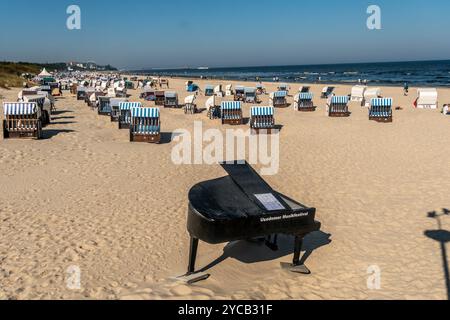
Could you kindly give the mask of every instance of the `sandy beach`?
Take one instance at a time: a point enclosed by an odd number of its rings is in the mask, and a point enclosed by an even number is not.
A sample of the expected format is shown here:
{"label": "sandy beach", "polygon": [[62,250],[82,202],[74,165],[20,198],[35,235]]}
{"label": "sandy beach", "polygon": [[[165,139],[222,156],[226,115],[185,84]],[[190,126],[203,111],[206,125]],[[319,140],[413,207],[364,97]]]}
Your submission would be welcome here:
{"label": "sandy beach", "polygon": [[[326,100],[318,98],[324,85],[312,85],[317,112],[301,113],[291,108],[275,110],[276,123],[282,125],[280,133],[280,166],[278,175],[263,177],[275,189],[303,203],[317,208],[317,218],[322,224],[322,230],[307,237],[304,246],[310,254],[305,264],[313,271],[309,276],[293,274],[281,269],[280,262],[290,262],[292,252],[292,239],[282,238],[278,253],[256,243],[240,242],[227,245],[200,245],[198,267],[204,267],[224,255],[224,259],[208,271],[211,278],[189,287],[175,279],[186,272],[190,236],[186,232],[187,192],[198,182],[226,176],[219,165],[175,165],[170,158],[175,143],[169,138],[176,129],[193,130],[193,121],[202,121],[204,128],[228,129],[217,120],[208,120],[206,112],[186,116],[181,109],[161,109],[163,144],[130,143],[128,130],[119,131],[109,118],[100,116],[67,92],[57,102],[51,125],[45,128],[43,140],[0,140],[0,299],[338,299],[447,299],[447,293],[440,244],[426,236],[425,232],[437,229],[437,221],[427,216],[429,212],[450,209],[450,146],[450,118],[440,114],[442,104],[450,102],[450,88],[438,89],[440,110],[421,110],[412,108],[418,88],[411,88],[409,96],[404,97],[402,87],[382,87],[382,96],[394,98],[394,107],[401,106],[403,110],[394,110],[394,123],[384,124],[369,121],[367,109],[351,102],[351,117],[334,119],[325,115]],[[373,291],[367,287],[368,269],[376,265],[381,271],[381,288]],[[81,289],[67,288],[67,269],[75,265],[81,272]],[[183,79],[170,79],[170,89],[179,92],[181,102],[187,95]],[[0,90],[1,102],[15,101],[20,89]],[[130,90],[130,101],[142,101],[147,107],[155,104],[139,100],[139,90]],[[239,82],[198,80],[199,86],[233,83]],[[337,85],[336,94],[349,95],[352,86]],[[207,97],[200,95],[196,104],[203,109]],[[442,217],[442,228],[449,231],[450,219]],[[268,93],[274,91],[277,84],[264,83]],[[291,95],[298,90],[299,84],[291,84]],[[264,94],[262,105],[268,105],[269,96]],[[244,106],[244,114],[248,117],[250,104]]]}

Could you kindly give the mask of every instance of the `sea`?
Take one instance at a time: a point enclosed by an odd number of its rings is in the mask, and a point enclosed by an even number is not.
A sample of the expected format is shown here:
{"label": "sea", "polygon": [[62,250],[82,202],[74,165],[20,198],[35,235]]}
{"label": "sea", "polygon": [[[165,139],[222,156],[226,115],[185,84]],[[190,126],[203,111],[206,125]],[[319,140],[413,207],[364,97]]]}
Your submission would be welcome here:
{"label": "sea", "polygon": [[258,79],[269,82],[273,81],[307,83],[340,83],[355,84],[363,82],[374,85],[395,86],[406,84],[421,86],[450,86],[450,59],[441,61],[388,62],[378,63],[337,64],[315,65],[253,67],[217,68],[202,67],[198,68],[170,69],[154,69],[135,71],[136,73],[169,77],[197,78],[210,79],[253,81]]}

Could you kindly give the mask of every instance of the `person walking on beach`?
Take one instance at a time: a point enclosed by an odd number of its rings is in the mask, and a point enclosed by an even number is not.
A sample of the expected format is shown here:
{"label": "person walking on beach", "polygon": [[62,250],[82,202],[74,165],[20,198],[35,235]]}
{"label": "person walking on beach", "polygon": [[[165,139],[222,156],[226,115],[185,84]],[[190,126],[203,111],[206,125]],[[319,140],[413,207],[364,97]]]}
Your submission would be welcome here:
{"label": "person walking on beach", "polygon": [[409,90],[409,86],[407,82],[405,82],[404,85],[404,96],[408,96]]}

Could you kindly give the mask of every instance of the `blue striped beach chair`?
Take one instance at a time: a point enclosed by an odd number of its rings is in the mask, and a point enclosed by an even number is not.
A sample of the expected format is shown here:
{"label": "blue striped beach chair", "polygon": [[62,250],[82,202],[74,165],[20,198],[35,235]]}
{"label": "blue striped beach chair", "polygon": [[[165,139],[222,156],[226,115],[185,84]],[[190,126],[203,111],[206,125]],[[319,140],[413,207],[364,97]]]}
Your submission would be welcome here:
{"label": "blue striped beach chair", "polygon": [[304,112],[308,112],[315,111],[315,107],[313,101],[313,94],[309,92],[301,92],[295,96],[294,101],[294,106],[295,110]]}
{"label": "blue striped beach chair", "polygon": [[271,106],[276,107],[282,108],[288,106],[287,99],[288,92],[286,91],[277,91],[270,94],[270,102]]}
{"label": "blue striped beach chair", "polygon": [[164,107],[167,108],[178,108],[178,102],[179,102],[177,93],[173,91],[166,91],[165,94],[165,98]]}
{"label": "blue striped beach chair", "polygon": [[7,103],[3,103],[4,118],[3,123],[3,135],[4,139],[13,138],[31,138],[40,139],[42,136],[42,128],[41,113],[39,108],[36,103],[25,103],[21,102],[11,103],[5,102]]}
{"label": "blue striped beach chair", "polygon": [[393,120],[393,114],[392,110],[393,100],[392,98],[372,98],[371,101],[369,111],[369,120],[373,120],[379,122],[392,122]]}
{"label": "blue striped beach chair", "polygon": [[251,107],[250,116],[250,128],[254,131],[252,132],[258,133],[262,130],[270,134],[275,127],[274,110],[274,106],[255,106]]}
{"label": "blue striped beach chair", "polygon": [[214,94],[214,86],[210,85],[206,85],[204,93],[205,96],[213,96]]}
{"label": "blue striped beach chair", "polygon": [[221,103],[221,112],[222,124],[235,125],[242,125],[243,123],[242,101],[225,101]]}
{"label": "blue striped beach chair", "polygon": [[257,103],[257,89],[252,87],[246,87],[244,90],[244,99],[245,103]]}
{"label": "blue striped beach chair", "polygon": [[139,102],[121,102],[119,105],[120,112],[118,124],[118,128],[121,129],[128,129],[130,128],[131,120],[131,109],[134,108],[142,108],[142,104]]}
{"label": "blue striped beach chair", "polygon": [[349,108],[348,107],[349,97],[347,96],[333,96],[329,98],[327,105],[327,112],[329,117],[346,117],[350,116]]}
{"label": "blue striped beach chair", "polygon": [[130,134],[130,142],[138,142],[159,143],[161,139],[161,135],[160,130],[161,126],[160,117],[160,112],[159,108],[137,107],[132,107],[130,113],[131,113]]}
{"label": "blue striped beach chair", "polygon": [[107,96],[102,96],[98,97],[98,114],[101,115],[109,116],[111,112],[111,107],[110,105],[111,97]]}
{"label": "blue striped beach chair", "polygon": [[127,98],[111,98],[110,102],[111,112],[110,111],[111,122],[117,122],[119,121],[120,111],[120,104],[125,102],[129,102]]}
{"label": "blue striped beach chair", "polygon": [[234,101],[244,101],[245,99],[245,88],[246,87],[238,85],[240,86],[236,86],[234,92]]}

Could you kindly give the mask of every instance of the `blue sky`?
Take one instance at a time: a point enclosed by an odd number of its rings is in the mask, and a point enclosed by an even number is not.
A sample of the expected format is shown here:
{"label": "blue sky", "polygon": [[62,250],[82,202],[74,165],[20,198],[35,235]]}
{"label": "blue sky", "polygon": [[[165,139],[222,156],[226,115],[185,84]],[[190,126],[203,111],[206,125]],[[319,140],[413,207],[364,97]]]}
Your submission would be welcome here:
{"label": "blue sky", "polygon": [[[111,64],[119,68],[138,69],[150,67],[243,66],[292,65],[363,62],[450,59],[450,29],[449,25],[450,1],[446,0],[319,0],[193,0],[134,0],[130,1],[104,0],[24,0],[20,1],[2,0],[0,4],[0,60],[43,62],[92,60],[100,64]],[[66,9],[71,3],[81,7],[82,30],[69,31],[66,27]],[[382,30],[371,31],[366,28],[367,7],[372,4],[380,5],[382,12]]]}

